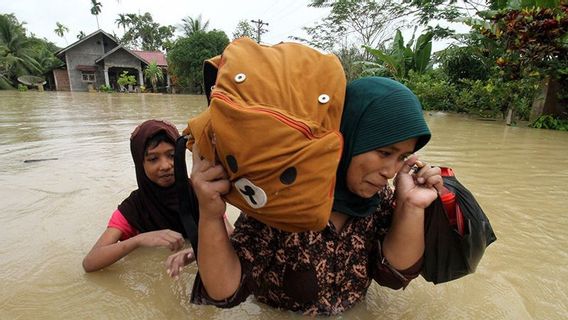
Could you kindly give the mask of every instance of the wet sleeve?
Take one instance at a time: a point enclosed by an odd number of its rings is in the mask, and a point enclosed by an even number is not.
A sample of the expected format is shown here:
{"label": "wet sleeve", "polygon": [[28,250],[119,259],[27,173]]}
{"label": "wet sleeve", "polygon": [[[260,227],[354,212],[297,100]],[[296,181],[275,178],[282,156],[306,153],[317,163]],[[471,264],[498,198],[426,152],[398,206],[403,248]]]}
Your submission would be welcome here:
{"label": "wet sleeve", "polygon": [[121,231],[122,235],[120,241],[126,240],[140,233],[130,225],[118,208],[112,215],[107,225],[109,227],[115,228]]}
{"label": "wet sleeve", "polygon": [[404,288],[415,278],[420,275],[423,259],[421,258],[412,266],[404,270],[398,270],[392,266],[382,254],[382,244],[391,222],[394,211],[394,197],[391,188],[386,188],[379,194],[381,200],[375,214],[376,222],[376,226],[374,234],[376,235],[375,241],[376,245],[374,249],[372,262],[373,278],[378,284],[394,289]]}
{"label": "wet sleeve", "polygon": [[375,263],[373,274],[373,278],[378,284],[394,289],[406,288],[409,283],[420,274],[422,267],[422,263],[423,259],[421,258],[412,266],[404,270],[398,270],[389,264],[385,257],[383,257],[381,253]]}
{"label": "wet sleeve", "polygon": [[231,241],[240,261],[242,271],[240,284],[235,293],[230,297],[221,301],[211,299],[208,295],[204,287],[198,274],[195,280],[192,292],[191,302],[195,304],[204,304],[213,305],[222,308],[231,308],[241,303],[246,300],[248,296],[267,290],[266,275],[266,271],[272,262],[275,256],[275,245],[278,231],[242,213],[235,223],[235,228],[231,238]]}

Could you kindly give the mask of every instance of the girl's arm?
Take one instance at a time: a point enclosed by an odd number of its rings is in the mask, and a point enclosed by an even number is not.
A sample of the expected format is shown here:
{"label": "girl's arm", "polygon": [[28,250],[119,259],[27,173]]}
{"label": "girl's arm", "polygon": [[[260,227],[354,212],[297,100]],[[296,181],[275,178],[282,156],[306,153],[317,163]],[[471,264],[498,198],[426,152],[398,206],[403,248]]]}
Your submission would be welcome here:
{"label": "girl's arm", "polygon": [[86,272],[90,272],[97,271],[114,263],[137,248],[142,246],[151,247],[163,246],[168,247],[171,251],[176,251],[183,247],[184,243],[183,237],[180,233],[167,229],[143,233],[137,235],[123,241],[119,241],[122,235],[122,231],[113,227],[109,227],[103,233],[90,251],[83,260],[83,267]]}

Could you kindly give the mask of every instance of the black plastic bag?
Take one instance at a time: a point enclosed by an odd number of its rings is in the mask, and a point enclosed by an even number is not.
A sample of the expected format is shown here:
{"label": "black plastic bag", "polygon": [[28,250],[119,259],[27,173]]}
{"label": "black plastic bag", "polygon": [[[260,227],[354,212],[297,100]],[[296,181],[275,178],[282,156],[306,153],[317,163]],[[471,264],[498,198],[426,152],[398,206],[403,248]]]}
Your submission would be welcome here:
{"label": "black plastic bag", "polygon": [[425,248],[422,275],[424,279],[435,284],[442,283],[460,278],[475,271],[487,247],[497,239],[487,217],[473,196],[456,178],[450,169],[451,176],[443,176],[444,186],[450,192],[455,194],[456,205],[463,216],[463,224],[462,235],[458,230],[457,226],[451,223],[440,196],[425,210]]}

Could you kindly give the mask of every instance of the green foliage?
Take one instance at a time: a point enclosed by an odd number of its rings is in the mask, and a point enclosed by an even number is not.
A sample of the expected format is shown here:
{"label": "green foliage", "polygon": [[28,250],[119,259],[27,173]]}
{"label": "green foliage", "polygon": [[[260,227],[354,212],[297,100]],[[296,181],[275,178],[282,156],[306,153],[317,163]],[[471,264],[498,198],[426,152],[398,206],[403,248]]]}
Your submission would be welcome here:
{"label": "green foliage", "polygon": [[560,0],[507,0],[504,4],[500,9],[507,9],[505,8],[514,9],[519,9],[532,7],[547,8],[552,8],[556,7],[560,5]]}
{"label": "green foliage", "polygon": [[460,11],[460,7],[467,9],[477,9],[475,3],[470,3],[469,1],[459,2],[455,0],[403,0],[403,6],[407,6],[407,10],[416,12],[418,23],[422,25],[427,25],[430,21],[443,20],[453,22],[464,14]]}
{"label": "green foliage", "polygon": [[479,22],[473,25],[486,39],[493,42],[500,51],[494,62],[498,70],[498,76],[506,82],[533,81],[539,81],[551,76],[560,82],[559,98],[560,104],[566,105],[568,94],[568,78],[565,73],[568,68],[568,4],[563,0],[511,0],[505,4],[501,2],[492,5],[493,11],[487,11],[480,14],[486,21]]}
{"label": "green foliage", "polygon": [[0,89],[14,89],[17,85],[17,77],[24,75],[33,75],[40,76],[44,73],[63,63],[53,55],[58,49],[54,44],[45,40],[26,36],[26,30],[13,14],[0,14]]}
{"label": "green foliage", "polygon": [[364,63],[360,62],[365,58],[360,51],[356,47],[352,46],[353,47],[342,47],[338,50],[333,53],[339,58],[344,70],[348,82],[349,81],[354,80],[362,76],[363,74]]}
{"label": "green foliage", "polygon": [[22,92],[26,92],[28,91],[28,87],[26,85],[22,84],[18,84],[18,88],[17,86],[18,91]]}
{"label": "green foliage", "polygon": [[98,15],[101,13],[102,9],[102,3],[99,2],[95,0],[91,0],[91,6],[90,10],[91,14],[95,16],[97,24],[97,28],[100,29],[98,19]]}
{"label": "green foliage", "polygon": [[533,79],[525,79],[517,81],[504,81],[500,79],[476,80],[462,79],[458,84],[451,82],[442,69],[434,69],[421,74],[411,71],[408,78],[404,82],[419,98],[425,110],[437,110],[472,114],[487,118],[503,117],[510,107],[518,119],[528,120],[533,99],[538,89],[538,83]]}
{"label": "green foliage", "polygon": [[90,10],[91,14],[97,16],[95,15],[99,15],[101,13],[102,3],[98,2],[95,0],[91,0],[91,4],[92,6]]}
{"label": "green foliage", "polygon": [[66,32],[67,34],[69,31],[68,27],[67,27],[59,22],[56,22],[56,29],[54,29],[54,31],[58,36],[63,38]]}
{"label": "green foliage", "polygon": [[114,91],[111,86],[103,85],[102,84],[99,88],[100,93],[101,92],[104,92],[109,93],[114,92]]}
{"label": "green foliage", "polygon": [[144,70],[144,75],[146,79],[150,80],[151,84],[152,84],[153,92],[157,92],[157,85],[158,81],[163,81],[164,77],[163,71],[162,71],[161,67],[159,67],[155,61],[149,64]]}
{"label": "green foliage", "polygon": [[115,18],[115,23],[119,28],[122,27],[124,31],[125,32],[126,32],[126,28],[130,25],[131,21],[129,17],[125,14],[118,14],[118,18],[116,20]]}
{"label": "green foliage", "polygon": [[465,112],[457,108],[455,101],[458,94],[458,90],[456,86],[448,81],[444,74],[439,70],[435,70],[425,73],[417,73],[413,71],[409,71],[409,78],[404,82],[419,98],[424,110],[437,110],[446,111]]}
{"label": "green foliage", "polygon": [[309,6],[329,9],[330,14],[312,27],[303,27],[309,37],[307,39],[295,37],[293,38],[324,50],[332,51],[336,49],[337,44],[348,37],[354,40],[358,44],[372,47],[376,47],[386,40],[387,31],[395,29],[402,26],[404,22],[400,18],[408,14],[401,9],[400,2],[396,0],[383,0],[379,1],[369,0],[353,1],[355,0],[343,0],[329,1],[311,0]]}
{"label": "green foliage", "polygon": [[128,29],[120,40],[121,44],[131,48],[136,48],[148,51],[165,50],[169,50],[169,46],[171,45],[175,30],[175,27],[170,25],[166,26],[162,26],[158,23],[153,21],[152,15],[147,12],[143,15],[131,14],[125,14],[125,22]]}
{"label": "green foliage", "polygon": [[390,49],[388,50],[374,49],[367,46],[363,46],[377,61],[374,63],[366,63],[367,67],[374,68],[380,70],[382,66],[394,79],[400,80],[408,78],[408,74],[411,70],[419,73],[423,73],[431,68],[431,55],[433,34],[428,32],[419,36],[413,50],[412,46],[414,41],[414,36],[406,46],[401,31],[397,30],[394,40]]}
{"label": "green foliage", "polygon": [[128,73],[128,71],[123,71],[119,77],[117,81],[118,84],[123,87],[129,85],[136,85],[137,83],[135,76]]}
{"label": "green foliage", "polygon": [[516,81],[504,81],[500,79],[490,79],[486,81],[476,80],[463,80],[463,84],[456,99],[456,104],[460,112],[466,112],[476,114],[483,117],[503,117],[508,108],[512,108],[515,114],[522,120],[528,120],[533,99],[536,93],[538,86],[534,80],[530,79],[524,79]]}
{"label": "green foliage", "polygon": [[179,38],[168,53],[168,63],[176,85],[184,88],[193,93],[203,93],[203,63],[205,60],[220,54],[229,43],[229,39],[223,31],[214,30],[207,32],[197,32],[188,37]]}
{"label": "green foliage", "polygon": [[501,67],[503,76],[510,79],[519,79],[520,77],[535,76],[541,77],[555,75],[558,69],[562,69],[568,67],[568,46],[566,42],[566,35],[568,31],[568,6],[557,5],[552,7],[541,7],[533,6],[525,7],[525,5],[538,2],[544,5],[550,5],[549,1],[519,1],[520,9],[513,9],[509,8],[486,14],[490,21],[489,26],[478,26],[484,36],[494,41],[501,47],[505,49],[501,57],[495,62]]}
{"label": "green foliage", "polygon": [[465,47],[451,46],[438,53],[437,59],[440,63],[443,71],[452,83],[457,84],[463,79],[478,80],[487,80],[490,75],[492,64],[489,64],[488,60],[480,51],[480,47],[476,46],[467,46]]}
{"label": "green foliage", "polygon": [[184,36],[188,37],[197,32],[206,32],[209,25],[209,21],[208,20],[204,22],[203,23],[202,16],[201,14],[194,18],[188,16],[182,19],[181,29],[182,29]]}
{"label": "green foliage", "polygon": [[550,115],[542,115],[529,125],[529,126],[533,128],[546,129],[558,130],[563,131],[568,131],[568,120],[562,120],[554,117]]}
{"label": "green foliage", "polygon": [[244,19],[239,21],[234,32],[232,33],[233,40],[242,37],[247,37],[253,39],[254,39],[255,35],[255,30],[251,24],[246,20],[245,21]]}

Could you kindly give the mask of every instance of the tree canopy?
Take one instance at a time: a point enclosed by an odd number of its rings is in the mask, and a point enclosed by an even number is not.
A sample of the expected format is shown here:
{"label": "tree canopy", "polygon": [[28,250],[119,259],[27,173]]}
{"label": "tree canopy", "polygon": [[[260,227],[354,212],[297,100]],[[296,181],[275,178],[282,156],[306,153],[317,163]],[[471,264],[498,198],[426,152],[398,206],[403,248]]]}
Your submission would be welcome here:
{"label": "tree canopy", "polygon": [[128,47],[138,49],[150,51],[161,50],[167,50],[172,41],[176,27],[170,25],[162,26],[158,23],[153,21],[153,16],[147,12],[143,15],[131,14],[126,14],[123,20],[119,15],[120,24],[126,23],[127,31],[120,40],[122,44]]}
{"label": "tree canopy", "polygon": [[203,93],[203,62],[207,59],[220,54],[229,43],[229,39],[223,31],[215,30],[207,32],[196,32],[188,37],[182,37],[175,42],[168,53],[168,62],[175,84],[186,89],[193,93]]}
{"label": "tree canopy", "polygon": [[17,77],[25,75],[41,76],[47,71],[57,66],[61,65],[61,61],[53,55],[59,48],[52,43],[45,40],[27,36],[24,23],[20,23],[16,17],[12,14],[0,14],[0,89],[7,89],[14,88],[17,84]]}

